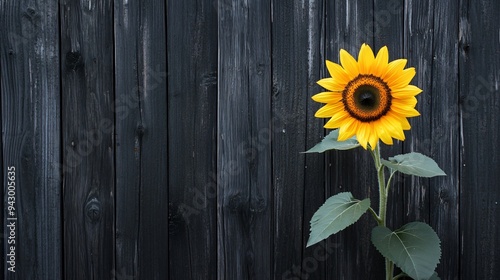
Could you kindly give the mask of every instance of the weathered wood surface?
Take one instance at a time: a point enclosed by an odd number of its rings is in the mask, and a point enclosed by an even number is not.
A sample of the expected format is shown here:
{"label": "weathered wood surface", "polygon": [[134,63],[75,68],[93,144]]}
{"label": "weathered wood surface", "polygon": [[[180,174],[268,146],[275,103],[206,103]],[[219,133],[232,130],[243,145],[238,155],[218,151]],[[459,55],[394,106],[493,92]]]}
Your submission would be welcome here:
{"label": "weathered wood surface", "polygon": [[116,234],[116,266],[112,272],[112,276],[118,279],[161,279],[169,272],[168,259],[168,207],[167,108],[167,69],[165,1],[114,1],[115,71],[116,94],[112,109],[115,113],[116,139]]}
{"label": "weathered wood surface", "polygon": [[495,0],[427,1],[267,0],[107,1],[0,1],[0,77],[2,132],[1,168],[4,186],[3,209],[7,209],[7,166],[16,166],[17,197],[16,274],[7,271],[7,210],[0,215],[4,224],[1,261],[5,279],[382,279],[383,261],[368,239],[375,222],[366,215],[357,224],[319,244],[306,249],[310,218],[330,195],[349,190],[358,198],[371,197],[372,208],[378,209],[378,191],[370,156],[362,150],[301,155],[328,133],[313,113],[321,106],[309,97],[323,90],[315,82],[328,75],[323,60],[337,61],[340,47],[356,55],[362,42],[369,43],[375,51],[386,44],[392,59],[408,57],[408,66],[418,69],[413,83],[422,88],[417,108],[423,115],[409,120],[413,128],[405,133],[407,140],[381,150],[384,157],[415,150],[433,157],[448,175],[427,180],[398,175],[392,187],[389,226],[396,228],[411,220],[427,221],[442,239],[442,258],[437,270],[442,279],[495,279],[500,273],[499,243],[500,203],[498,151],[500,102],[498,84],[500,79],[499,2]]}
{"label": "weathered wood surface", "polygon": [[[297,276],[304,277],[317,273],[324,276],[328,254],[325,249],[305,248],[308,237],[310,219],[317,208],[322,205],[325,199],[324,157],[320,155],[307,155],[301,154],[323,138],[322,123],[313,117],[316,106],[310,97],[318,88],[315,82],[319,79],[324,52],[321,35],[324,30],[323,22],[324,4],[320,1],[274,1],[273,6],[273,45],[272,132],[273,181],[274,199],[274,274],[272,279],[296,279]],[[314,253],[325,257],[320,263],[314,258]]]}
{"label": "weathered wood surface", "polygon": [[[0,78],[2,129],[2,161],[0,165],[3,175],[4,194],[2,220],[4,225],[3,238],[3,248],[1,258],[3,279],[61,279],[63,268],[62,258],[61,183],[61,171],[59,167],[61,152],[60,101],[59,44],[58,6],[56,1],[49,1],[44,4],[27,1],[0,1]],[[14,177],[15,189],[15,200],[8,199],[8,177]],[[13,251],[10,246],[14,246],[15,267],[7,263]],[[14,235],[7,225],[15,222]],[[14,206],[13,215],[7,210],[9,205]],[[17,220],[7,220],[7,218],[17,218]],[[16,174],[10,174],[9,169]],[[14,269],[15,273],[8,269]]]}
{"label": "weathered wood surface", "polygon": [[477,279],[496,279],[500,273],[500,251],[496,248],[500,242],[500,193],[499,189],[500,173],[500,151],[498,145],[500,137],[500,123],[499,119],[500,107],[500,67],[499,26],[498,21],[494,19],[500,12],[500,1],[460,1],[459,50],[459,114],[461,142],[460,167],[459,223],[460,227],[460,274],[463,278],[467,276]]}
{"label": "weathered wood surface", "polygon": [[218,34],[219,54],[225,54],[219,56],[218,75],[218,157],[217,166],[220,174],[218,178],[217,217],[217,231],[218,279],[270,279],[272,263],[272,186],[271,182],[272,171],[270,139],[271,63],[271,11],[270,0],[258,0],[254,1],[218,1]]}
{"label": "weathered wood surface", "polygon": [[111,279],[115,264],[115,144],[114,129],[115,115],[112,107],[115,96],[113,68],[114,70],[113,34],[112,1],[68,1],[60,1],[61,43],[61,120],[62,126],[63,198],[62,203],[63,219],[63,239],[64,279]]}
{"label": "weathered wood surface", "polygon": [[167,2],[168,36],[167,41],[169,73],[168,86],[168,106],[169,136],[168,140],[170,224],[169,231],[169,279],[217,279],[217,259],[212,257],[217,249],[217,183],[220,173],[217,168],[217,93],[218,46],[217,35],[217,7],[212,0],[196,1],[184,1],[172,0]]}

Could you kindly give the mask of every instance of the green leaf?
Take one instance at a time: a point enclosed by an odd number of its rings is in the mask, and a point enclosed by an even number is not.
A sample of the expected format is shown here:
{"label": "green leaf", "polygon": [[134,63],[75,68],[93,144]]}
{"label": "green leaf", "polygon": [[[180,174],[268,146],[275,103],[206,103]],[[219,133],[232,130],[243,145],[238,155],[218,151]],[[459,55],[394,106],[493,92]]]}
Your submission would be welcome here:
{"label": "green leaf", "polygon": [[423,177],[446,176],[443,170],[440,169],[436,162],[432,159],[426,156],[419,153],[411,152],[413,153],[404,154],[389,158],[389,161],[382,159],[382,164],[390,168],[401,172],[406,174],[418,176]]}
{"label": "green leaf", "polygon": [[370,200],[366,199],[362,201],[353,198],[352,194],[349,192],[344,192],[333,196],[326,200],[326,201],[316,212],[313,216],[310,223],[311,225],[311,231],[307,246],[308,247],[325,239],[331,235],[336,233],[344,229],[355,222],[367,211],[370,206]]}
{"label": "green leaf", "polygon": [[440,280],[440,278],[439,278],[437,273],[435,271],[434,274],[431,276],[432,277],[427,280]]}
{"label": "green leaf", "polygon": [[304,153],[311,153],[315,152],[318,153],[322,153],[328,150],[336,149],[337,150],[347,150],[355,148],[361,146],[358,142],[355,137],[353,137],[344,141],[337,141],[339,132],[337,128],[331,132],[326,136],[324,138],[321,142],[317,144],[312,148]]}
{"label": "green leaf", "polygon": [[398,266],[406,274],[416,280],[439,279],[434,277],[435,269],[441,256],[440,241],[437,235],[429,225],[419,222],[412,222],[393,232],[387,228],[382,226],[375,227],[372,232],[372,242],[380,253]]}

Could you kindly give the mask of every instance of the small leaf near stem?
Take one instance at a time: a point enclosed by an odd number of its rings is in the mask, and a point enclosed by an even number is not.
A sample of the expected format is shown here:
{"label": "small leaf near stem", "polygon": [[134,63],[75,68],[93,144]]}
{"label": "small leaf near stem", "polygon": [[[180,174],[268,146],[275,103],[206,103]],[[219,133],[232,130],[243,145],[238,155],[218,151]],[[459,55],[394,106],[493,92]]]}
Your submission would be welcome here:
{"label": "small leaf near stem", "polygon": [[409,276],[405,273],[401,273],[399,274],[392,279],[395,280],[405,277],[407,277]]}
{"label": "small leaf near stem", "polygon": [[369,209],[368,209],[378,224],[379,222],[380,224],[381,220],[380,218],[374,210],[373,208],[369,207]]}

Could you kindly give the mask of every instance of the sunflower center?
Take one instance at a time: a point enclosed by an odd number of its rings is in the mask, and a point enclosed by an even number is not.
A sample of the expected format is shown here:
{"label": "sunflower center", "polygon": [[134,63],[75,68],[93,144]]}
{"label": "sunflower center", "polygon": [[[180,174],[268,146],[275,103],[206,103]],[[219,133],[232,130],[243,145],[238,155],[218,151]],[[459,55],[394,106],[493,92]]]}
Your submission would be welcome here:
{"label": "sunflower center", "polygon": [[390,109],[392,98],[391,92],[389,86],[381,79],[373,75],[359,75],[349,82],[342,93],[344,106],[345,110],[353,117],[362,122],[368,122],[378,120],[387,113]]}
{"label": "sunflower center", "polygon": [[356,101],[358,104],[360,108],[364,108],[371,109],[375,107],[379,101],[378,94],[374,92],[375,88],[365,88],[367,89],[358,90],[357,92],[357,96],[355,96]]}

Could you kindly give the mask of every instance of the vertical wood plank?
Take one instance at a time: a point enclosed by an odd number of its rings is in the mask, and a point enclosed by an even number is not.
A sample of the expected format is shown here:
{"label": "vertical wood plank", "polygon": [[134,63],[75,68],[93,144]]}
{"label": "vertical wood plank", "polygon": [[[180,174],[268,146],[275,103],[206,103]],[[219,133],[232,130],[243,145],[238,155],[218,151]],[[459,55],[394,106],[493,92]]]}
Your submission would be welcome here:
{"label": "vertical wood plank", "polygon": [[167,2],[168,8],[168,61],[169,73],[168,92],[169,146],[169,193],[170,213],[169,246],[170,279],[217,279],[217,182],[218,178],[217,163],[217,68],[218,64],[217,19],[217,1],[212,0],[194,1],[184,1],[172,0]]}
{"label": "vertical wood plank", "polygon": [[[374,44],[373,49],[375,56],[381,47],[387,46],[389,51],[389,61],[404,57],[403,53],[404,45],[404,28],[403,24],[404,20],[404,3],[399,0],[374,0],[373,21],[373,26]],[[403,225],[404,201],[404,194],[406,191],[402,183],[404,182],[404,176],[398,173],[393,177],[391,191],[389,195],[389,202],[387,206],[387,226],[392,229],[396,229]],[[402,142],[394,139],[394,145],[390,146],[386,145],[381,142],[381,154],[383,158],[391,157],[402,153]],[[405,133],[408,138],[415,137],[410,131]],[[372,199],[372,205],[377,204],[376,208],[378,211],[378,202]],[[413,121],[410,118],[410,125]]]}
{"label": "vertical wood plank", "polygon": [[[404,143],[404,152],[406,153],[414,151],[429,155],[430,145],[424,143],[425,139],[432,139],[431,121],[432,117],[432,73],[433,57],[429,54],[433,54],[433,34],[432,30],[434,26],[434,1],[411,1],[405,2],[405,46],[404,55],[408,60],[406,67],[415,67],[418,71],[412,83],[424,91],[418,95],[418,102],[415,109],[422,115],[411,119],[411,130],[405,134],[408,139]],[[419,221],[429,223],[430,197],[430,190],[435,187],[429,185],[432,180],[414,176],[406,176],[404,187],[407,191],[405,193],[405,223],[415,221]]]}
{"label": "vertical wood plank", "polygon": [[82,1],[69,0],[60,2],[61,20],[61,43],[62,111],[63,153],[64,261],[64,279],[108,279],[113,277],[114,265],[114,133],[114,117],[112,105],[114,96],[113,73],[113,32],[112,1]]}
{"label": "vertical wood plank", "polygon": [[311,96],[321,91],[315,82],[320,79],[320,71],[324,66],[322,37],[324,30],[324,1],[273,1],[273,93],[272,97],[273,161],[274,206],[274,272],[273,279],[293,279],[322,278],[325,274],[326,260],[333,255],[333,249],[324,243],[305,249],[309,235],[309,222],[314,212],[325,202],[324,156],[319,154],[306,155],[301,153],[321,141],[324,135],[321,120],[313,117],[320,104],[311,100]]}
{"label": "vertical wood plank", "polygon": [[458,25],[459,7],[458,3],[451,1],[436,1],[434,8],[432,53],[419,52],[420,56],[432,56],[432,73],[431,104],[422,104],[431,108],[431,135],[430,142],[419,135],[420,145],[416,146],[417,151],[425,154],[436,160],[447,176],[429,179],[430,217],[429,223],[438,235],[441,241],[441,249],[442,253],[440,263],[437,268],[437,273],[441,279],[458,279],[459,275],[459,189],[460,176],[459,167],[460,155],[458,111]]}
{"label": "vertical wood plank", "polygon": [[271,45],[271,2],[266,0],[236,2],[221,0],[218,3],[219,60],[218,125],[218,167],[219,175],[218,218],[218,279],[269,279],[271,272],[271,192],[271,150],[269,145],[270,121],[271,57],[270,53]]}
{"label": "vertical wood plank", "polygon": [[116,98],[114,105],[117,132],[116,169],[117,174],[116,197],[116,268],[113,275],[119,279],[165,279],[168,274],[168,224],[167,109],[166,18],[165,1],[115,1],[115,16]]}
{"label": "vertical wood plank", "polygon": [[[58,6],[56,1],[47,1],[43,4],[30,1],[0,1],[0,51],[1,95],[3,160],[1,165],[3,175],[4,201],[2,220],[4,224],[2,263],[3,279],[62,279],[61,206],[61,174],[58,166],[61,151],[59,118],[60,112],[59,41]],[[15,265],[7,263],[15,252]],[[8,188],[8,183],[14,182],[15,188]],[[10,190],[15,192],[14,199],[11,199]],[[12,213],[6,206],[13,206]],[[8,172],[9,167],[15,174]],[[7,226],[13,224],[15,228]]]}
{"label": "vertical wood plank", "polygon": [[460,116],[462,141],[460,191],[460,231],[461,249],[460,276],[464,279],[496,279],[500,273],[500,254],[497,248],[500,243],[500,192],[498,186],[500,179],[499,157],[500,151],[497,144],[500,136],[500,122],[498,117],[500,113],[499,82],[500,78],[499,33],[499,28],[497,16],[500,12],[500,2],[492,0],[472,1],[462,0],[460,4],[460,53],[459,57],[460,81]]}
{"label": "vertical wood plank", "polygon": [[[370,243],[371,229],[377,224],[370,215],[365,215],[356,223],[332,238],[338,245],[334,261],[329,269],[333,279],[377,279],[384,273],[383,266],[383,259]],[[330,43],[327,47],[326,58],[332,61],[339,63],[339,50],[343,48],[357,58],[362,43],[367,43],[373,46],[374,37],[373,2],[359,1],[340,1],[329,3],[327,9],[327,26],[326,41]],[[329,173],[331,177],[331,193],[335,194],[340,192],[349,191],[358,199],[370,197],[372,206],[378,205],[378,190],[376,174],[372,159],[368,152],[361,148],[355,150],[340,152],[333,152],[329,164]],[[368,263],[372,265],[364,266],[363,270],[359,270],[359,262]]]}

